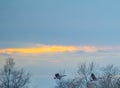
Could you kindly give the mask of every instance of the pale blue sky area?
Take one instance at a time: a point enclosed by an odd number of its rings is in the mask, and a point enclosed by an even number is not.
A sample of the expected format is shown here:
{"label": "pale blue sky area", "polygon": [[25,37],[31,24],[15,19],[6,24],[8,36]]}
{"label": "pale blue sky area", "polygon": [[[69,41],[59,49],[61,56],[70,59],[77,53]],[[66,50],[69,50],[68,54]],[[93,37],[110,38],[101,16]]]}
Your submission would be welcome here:
{"label": "pale blue sky area", "polygon": [[118,41],[120,36],[119,34],[120,30],[120,24],[119,26],[120,20],[120,10],[119,12],[120,5],[120,1],[116,0],[117,1],[109,0],[74,0],[76,1],[70,0],[20,0],[1,0],[0,3],[0,31],[0,41],[3,42],[30,42],[46,44],[64,44],[68,45],[69,44],[78,45],[83,44],[104,45],[119,45],[120,42]]}
{"label": "pale blue sky area", "polygon": [[[120,10],[120,0],[0,0],[0,50],[1,48],[18,47],[29,47],[33,46],[37,44],[50,45],[76,45],[80,46],[83,45],[98,46],[109,47],[107,46],[115,47],[120,45]],[[89,62],[93,61],[97,63],[98,64],[104,65],[109,64],[114,64],[119,65],[120,51],[118,47],[118,50],[105,51],[105,52],[100,51],[91,53],[80,52],[74,53],[69,53],[46,55],[30,56],[18,55],[14,54],[9,56],[14,58],[17,66],[26,68],[28,70],[33,74],[32,83],[33,86],[37,86],[38,84],[38,88],[51,88],[55,85],[55,81],[53,78],[55,73],[65,69],[68,76],[73,75],[76,70],[77,72],[77,67],[79,63],[84,62]],[[4,63],[3,63],[8,56],[9,55],[0,54],[0,69]]]}

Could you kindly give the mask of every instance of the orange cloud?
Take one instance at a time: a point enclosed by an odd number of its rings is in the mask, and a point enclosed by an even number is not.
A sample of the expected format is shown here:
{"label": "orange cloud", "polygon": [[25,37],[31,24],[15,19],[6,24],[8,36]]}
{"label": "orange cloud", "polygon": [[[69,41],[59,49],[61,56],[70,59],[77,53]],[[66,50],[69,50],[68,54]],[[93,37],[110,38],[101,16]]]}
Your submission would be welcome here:
{"label": "orange cloud", "polygon": [[53,45],[53,46],[44,45],[42,46],[33,47],[27,48],[12,48],[0,49],[0,53],[3,54],[11,54],[15,53],[20,54],[37,54],[52,53],[57,53],[72,52],[82,51],[87,52],[95,52],[100,49],[98,49],[98,48],[90,46],[59,46],[55,45],[57,46]]}

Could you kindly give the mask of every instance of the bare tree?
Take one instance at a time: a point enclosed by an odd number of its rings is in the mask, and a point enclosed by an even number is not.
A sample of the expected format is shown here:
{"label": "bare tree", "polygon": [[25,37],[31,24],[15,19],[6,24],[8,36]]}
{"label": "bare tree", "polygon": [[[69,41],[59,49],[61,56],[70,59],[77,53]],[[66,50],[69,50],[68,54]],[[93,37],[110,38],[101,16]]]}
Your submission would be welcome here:
{"label": "bare tree", "polygon": [[81,86],[82,82],[83,84],[82,79],[74,78],[75,79],[62,80],[57,81],[57,86],[54,88],[80,88],[82,85]]}
{"label": "bare tree", "polygon": [[85,63],[80,64],[80,66],[78,68],[78,74],[84,78],[87,83],[88,79],[88,76],[93,72],[94,68],[94,63],[93,62],[88,65]]}
{"label": "bare tree", "polygon": [[104,88],[118,88],[119,83],[120,83],[118,79],[119,79],[119,69],[113,65],[110,65],[106,66],[104,69],[103,67],[103,72],[102,79],[100,81],[101,87]]}
{"label": "bare tree", "polygon": [[88,74],[89,76],[92,72],[94,68],[94,63],[90,63],[88,67],[86,63],[83,63],[79,65],[81,66],[78,67],[78,76],[74,78],[66,80],[62,79],[61,80],[57,80],[56,84],[57,82],[57,86],[54,88],[85,88],[88,81]]}
{"label": "bare tree", "polygon": [[[101,68],[97,68],[97,71],[101,73],[98,77],[98,74],[93,74],[98,72],[95,72],[95,67],[97,67],[93,64],[95,63],[90,63],[88,66],[86,63],[82,63],[78,68],[78,72],[77,70],[79,76],[75,78],[67,80],[63,80],[65,79],[59,81],[58,79],[57,84],[58,85],[54,88],[120,88],[120,76],[119,69],[113,65],[109,65],[105,67],[102,67],[102,70]],[[91,76],[92,80],[90,78]]]}
{"label": "bare tree", "polygon": [[18,69],[14,67],[15,65],[14,60],[12,58],[8,58],[6,61],[6,63],[3,68],[0,72],[0,88],[28,88],[28,85],[30,81],[30,74],[28,73],[26,73],[26,71],[22,69]]}

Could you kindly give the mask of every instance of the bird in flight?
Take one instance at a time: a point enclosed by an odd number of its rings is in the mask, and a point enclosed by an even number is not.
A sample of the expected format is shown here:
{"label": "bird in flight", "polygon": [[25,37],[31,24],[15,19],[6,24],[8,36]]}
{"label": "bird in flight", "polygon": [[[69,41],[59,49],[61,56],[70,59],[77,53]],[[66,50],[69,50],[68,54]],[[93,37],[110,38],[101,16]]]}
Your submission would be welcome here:
{"label": "bird in flight", "polygon": [[56,73],[54,79],[59,79],[60,81],[62,77],[67,76],[65,75],[61,75],[58,73]]}

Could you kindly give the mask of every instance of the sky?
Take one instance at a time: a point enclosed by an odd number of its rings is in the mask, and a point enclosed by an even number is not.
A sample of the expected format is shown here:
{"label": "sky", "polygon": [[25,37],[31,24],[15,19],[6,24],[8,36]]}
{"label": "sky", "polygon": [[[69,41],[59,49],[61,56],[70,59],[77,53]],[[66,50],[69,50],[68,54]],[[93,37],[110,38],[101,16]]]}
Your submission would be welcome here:
{"label": "sky", "polygon": [[33,74],[31,82],[31,86],[36,86],[39,88],[53,88],[56,81],[52,78],[56,72],[60,72],[65,70],[67,74],[75,76],[77,69],[78,64],[84,62],[88,63],[93,62],[103,65],[110,64],[114,64],[119,66],[120,56],[120,40],[119,42],[120,34],[120,13],[119,9],[120,7],[120,1],[118,0],[112,1],[114,0],[56,0],[0,0],[0,69],[4,64],[5,60],[10,57],[14,59],[18,67],[22,67],[29,71]]}

